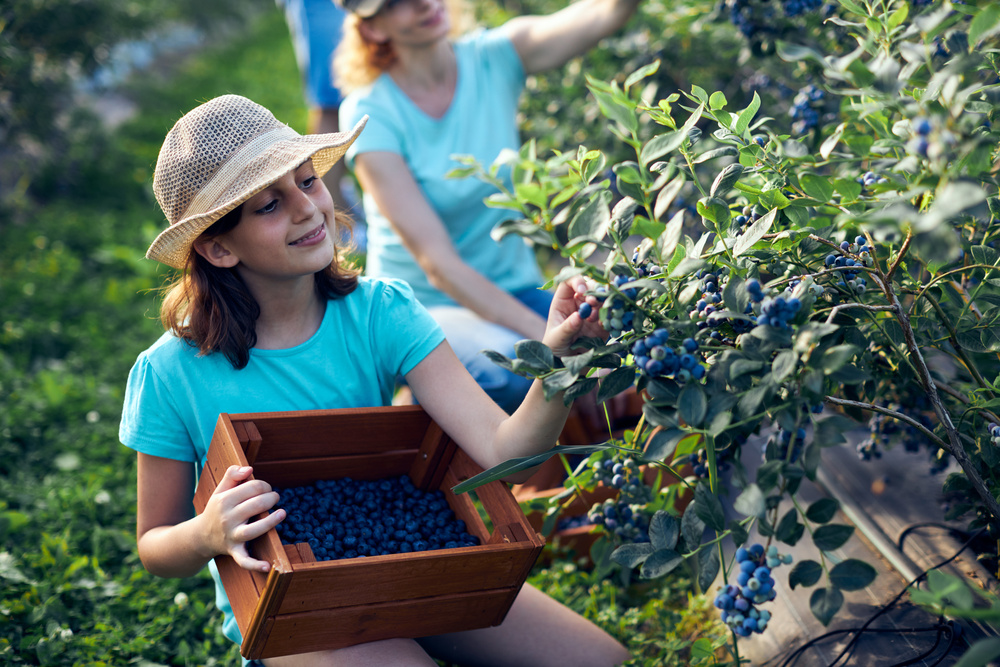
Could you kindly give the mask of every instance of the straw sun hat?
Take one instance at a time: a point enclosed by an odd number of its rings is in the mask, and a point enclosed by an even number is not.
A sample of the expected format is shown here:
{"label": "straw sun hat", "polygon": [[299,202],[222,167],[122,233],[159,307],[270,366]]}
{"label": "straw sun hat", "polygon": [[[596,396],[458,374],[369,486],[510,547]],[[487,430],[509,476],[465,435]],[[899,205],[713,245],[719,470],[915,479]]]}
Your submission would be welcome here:
{"label": "straw sun hat", "polygon": [[179,269],[185,267],[194,240],[212,224],[244,202],[311,158],[317,176],[323,176],[345,153],[365,125],[367,117],[361,119],[351,131],[303,136],[277,120],[269,110],[247,98],[235,95],[223,95],[203,104],[184,115],[167,134],[156,164],[153,182],[154,193],[170,225],[156,238],[145,256]]}

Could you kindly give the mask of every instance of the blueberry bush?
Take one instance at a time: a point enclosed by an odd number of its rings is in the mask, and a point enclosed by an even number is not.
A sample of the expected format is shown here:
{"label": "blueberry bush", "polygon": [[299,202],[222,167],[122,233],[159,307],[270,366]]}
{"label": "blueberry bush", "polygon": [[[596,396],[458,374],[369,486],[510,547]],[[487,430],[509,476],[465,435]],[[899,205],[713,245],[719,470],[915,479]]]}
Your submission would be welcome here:
{"label": "blueberry bush", "polygon": [[[728,29],[741,43],[739,63],[755,63],[754,90],[689,85],[663,96],[661,60],[653,60],[617,78],[585,77],[606,128],[601,145],[551,151],[534,138],[488,167],[465,160],[454,176],[475,175],[497,186],[488,203],[513,212],[495,235],[516,234],[559,255],[565,263],[554,281],[582,274],[592,280],[609,341],[589,340],[583,354],[559,359],[538,342],[522,341],[513,360],[493,353],[496,363],[541,379],[550,397],[564,390],[567,401],[596,389],[602,401],[634,385],[645,400],[642,421],[623,438],[594,449],[567,451],[588,456],[567,484],[593,485],[604,469],[630,461],[667,469],[683,478],[687,503],[630,503],[629,531],[621,532],[622,515],[595,510],[616,548],[611,559],[645,577],[661,576],[687,562],[705,590],[717,586],[716,603],[737,635],[746,636],[767,626],[762,612],[779,543],[794,545],[808,533],[817,558],[800,560],[788,570],[788,586],[808,588],[815,617],[827,625],[844,604],[844,593],[866,587],[877,574],[870,564],[850,559],[834,563],[826,554],[848,541],[854,528],[833,522],[838,503],[828,498],[803,507],[794,497],[804,479],[815,479],[825,448],[843,444],[850,429],[870,428],[857,453],[867,459],[896,444],[927,454],[932,472],[954,466],[942,486],[954,498],[949,517],[968,519],[971,530],[988,537],[983,558],[995,560],[1000,516],[997,437],[1000,390],[998,188],[1000,69],[1000,9],[995,3],[900,0],[778,1],[727,0],[718,4],[687,2],[684,8],[713,30]],[[759,469],[748,471],[738,453],[752,434],[770,433]],[[752,525],[766,541],[723,560],[722,539],[744,545]],[[512,169],[512,189],[497,176]],[[744,519],[727,521],[727,506]],[[660,10],[646,5],[641,21]]]}

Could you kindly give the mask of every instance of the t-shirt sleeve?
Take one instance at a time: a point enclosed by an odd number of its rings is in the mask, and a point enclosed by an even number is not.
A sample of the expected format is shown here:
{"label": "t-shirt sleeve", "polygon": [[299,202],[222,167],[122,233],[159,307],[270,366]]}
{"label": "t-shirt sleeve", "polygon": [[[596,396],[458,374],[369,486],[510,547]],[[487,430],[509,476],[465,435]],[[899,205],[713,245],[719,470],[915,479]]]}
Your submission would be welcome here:
{"label": "t-shirt sleeve", "polygon": [[396,375],[406,375],[445,339],[443,332],[424,307],[416,299],[407,283],[397,280],[380,280],[380,288],[375,295],[371,325],[371,329],[376,351],[382,362]]}
{"label": "t-shirt sleeve", "polygon": [[391,105],[379,99],[379,90],[373,85],[350,93],[341,106],[339,114],[340,128],[351,128],[367,114],[369,118],[364,129],[349,148],[345,157],[349,167],[353,168],[354,159],[359,154],[367,152],[382,151],[403,155],[404,147],[401,126],[395,122],[395,115],[391,110]]}
{"label": "t-shirt sleeve", "polygon": [[485,30],[473,34],[473,44],[478,51],[485,70],[498,86],[503,86],[507,93],[517,99],[525,84],[526,76],[522,62],[510,39],[501,28]]}
{"label": "t-shirt sleeve", "polygon": [[125,445],[138,452],[175,460],[195,462],[197,458],[195,448],[179,414],[166,384],[157,374],[151,361],[143,354],[130,371],[127,383],[118,439]]}

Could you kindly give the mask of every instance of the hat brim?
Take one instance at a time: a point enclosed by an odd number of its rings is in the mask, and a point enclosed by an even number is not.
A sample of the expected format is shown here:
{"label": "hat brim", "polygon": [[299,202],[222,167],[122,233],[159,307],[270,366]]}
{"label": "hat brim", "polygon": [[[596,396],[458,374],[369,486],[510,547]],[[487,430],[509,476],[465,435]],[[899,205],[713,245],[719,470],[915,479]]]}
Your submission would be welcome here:
{"label": "hat brim", "polygon": [[247,164],[245,172],[252,172],[255,176],[233,186],[216,200],[221,203],[210,210],[186,217],[161,232],[146,251],[146,258],[158,261],[176,269],[185,269],[193,244],[199,235],[224,216],[250,198],[268,187],[310,158],[317,176],[322,177],[344,156],[366,124],[368,117],[364,116],[351,131],[344,132],[298,136],[281,140],[271,146]]}
{"label": "hat brim", "polygon": [[380,11],[386,0],[336,0],[336,4],[343,9],[364,18],[369,18],[375,15]]}

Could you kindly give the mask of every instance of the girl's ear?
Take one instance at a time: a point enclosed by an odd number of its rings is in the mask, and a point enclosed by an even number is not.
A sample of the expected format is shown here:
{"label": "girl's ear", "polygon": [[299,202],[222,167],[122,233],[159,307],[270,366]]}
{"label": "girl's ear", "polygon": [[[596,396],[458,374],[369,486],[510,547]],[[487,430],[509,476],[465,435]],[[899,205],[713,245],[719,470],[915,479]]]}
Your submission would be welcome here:
{"label": "girl's ear", "polygon": [[239,262],[238,258],[233,254],[220,242],[219,238],[214,238],[210,239],[197,239],[193,245],[194,250],[211,264],[219,268],[232,268]]}

